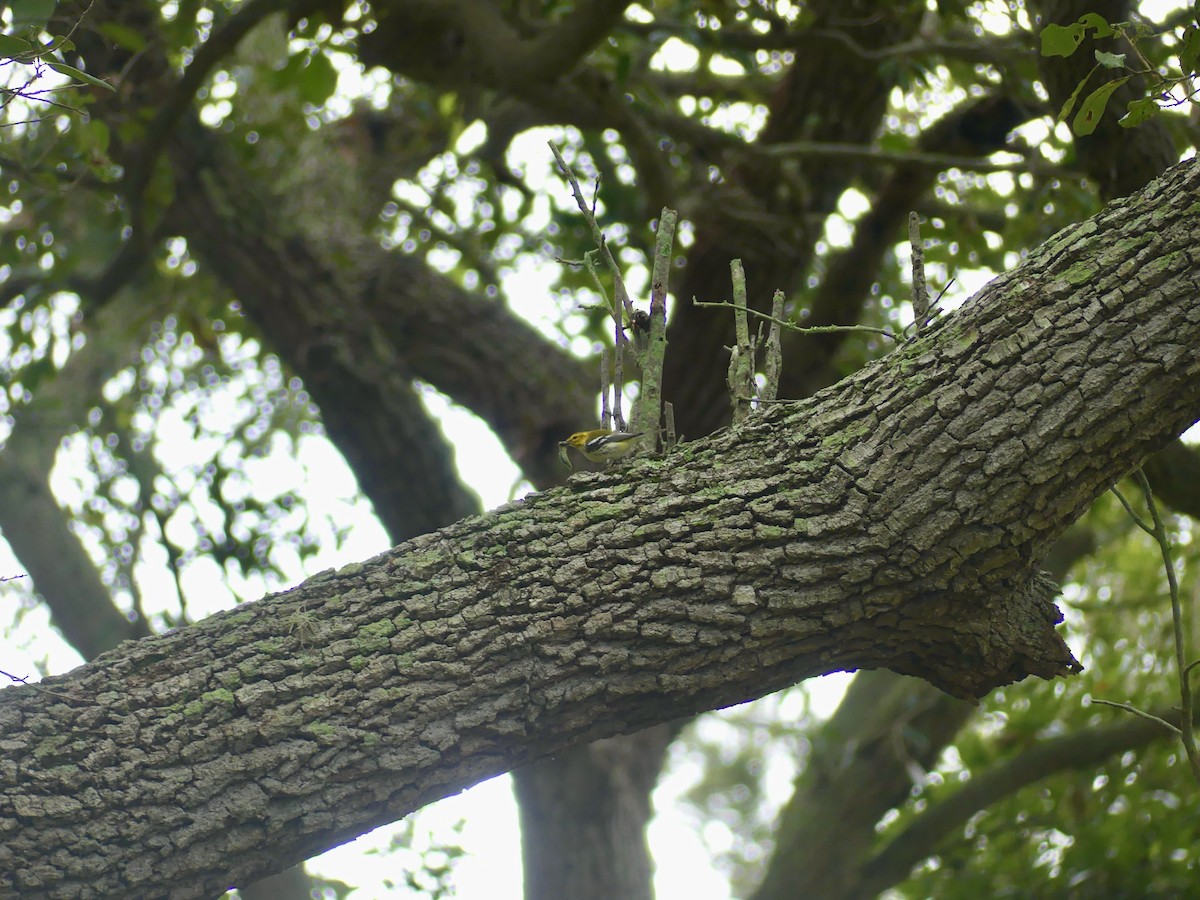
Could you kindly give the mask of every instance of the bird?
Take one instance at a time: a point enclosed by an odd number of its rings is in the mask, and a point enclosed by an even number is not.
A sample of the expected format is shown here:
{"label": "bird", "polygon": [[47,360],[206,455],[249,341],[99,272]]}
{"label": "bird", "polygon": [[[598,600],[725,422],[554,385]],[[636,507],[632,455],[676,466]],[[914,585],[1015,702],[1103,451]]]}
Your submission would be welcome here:
{"label": "bird", "polygon": [[573,448],[581,453],[584,457],[593,462],[610,462],[624,456],[634,449],[637,439],[643,436],[645,432],[634,432],[612,431],[608,429],[596,429],[575,433],[559,443],[561,459],[569,466],[570,462],[565,453],[567,447]]}

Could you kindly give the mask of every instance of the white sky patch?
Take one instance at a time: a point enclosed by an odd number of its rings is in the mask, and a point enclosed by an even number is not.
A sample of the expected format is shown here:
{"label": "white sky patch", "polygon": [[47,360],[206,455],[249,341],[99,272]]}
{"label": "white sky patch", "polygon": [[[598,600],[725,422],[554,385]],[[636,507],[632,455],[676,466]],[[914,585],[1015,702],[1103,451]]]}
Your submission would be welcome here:
{"label": "white sky patch", "polygon": [[713,74],[721,76],[740,77],[746,75],[746,69],[742,64],[728,57],[723,56],[719,54],[715,54],[712,58],[709,64],[709,69]]}
{"label": "white sky patch", "polygon": [[694,71],[699,65],[700,54],[698,50],[675,37],[671,37],[666,40],[652,58],[649,67],[653,70],[680,72],[687,72]]}

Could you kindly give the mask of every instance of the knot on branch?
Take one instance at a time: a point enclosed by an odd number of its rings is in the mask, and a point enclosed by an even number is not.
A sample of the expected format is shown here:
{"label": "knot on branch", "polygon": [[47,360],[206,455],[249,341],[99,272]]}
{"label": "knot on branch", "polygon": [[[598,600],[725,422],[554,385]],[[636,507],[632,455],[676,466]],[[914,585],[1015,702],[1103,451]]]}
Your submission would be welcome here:
{"label": "knot on branch", "polygon": [[[908,626],[923,645],[916,654],[911,646],[887,665],[894,671],[919,677],[953,696],[974,701],[998,687],[1019,681],[1031,675],[1047,679],[1079,673],[1083,669],[1055,627],[1064,618],[1054,602],[1060,589],[1047,572],[1036,571],[1010,589],[980,597],[973,605],[960,595],[925,598],[905,611],[913,619]],[[932,647],[926,640],[933,636]]]}

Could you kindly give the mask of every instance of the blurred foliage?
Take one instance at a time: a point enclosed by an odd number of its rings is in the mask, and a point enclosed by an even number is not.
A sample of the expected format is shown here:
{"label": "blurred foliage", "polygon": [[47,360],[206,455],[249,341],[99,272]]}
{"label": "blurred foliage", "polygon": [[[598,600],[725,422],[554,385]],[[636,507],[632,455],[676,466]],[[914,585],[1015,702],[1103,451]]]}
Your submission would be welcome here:
{"label": "blurred foliage", "polygon": [[447,839],[434,835],[420,825],[420,815],[406,819],[399,824],[386,847],[365,851],[368,856],[385,856],[403,870],[403,882],[384,881],[388,891],[405,890],[404,896],[432,900],[442,900],[456,896],[454,873],[455,865],[466,853],[458,841],[465,825],[461,818],[446,831]]}

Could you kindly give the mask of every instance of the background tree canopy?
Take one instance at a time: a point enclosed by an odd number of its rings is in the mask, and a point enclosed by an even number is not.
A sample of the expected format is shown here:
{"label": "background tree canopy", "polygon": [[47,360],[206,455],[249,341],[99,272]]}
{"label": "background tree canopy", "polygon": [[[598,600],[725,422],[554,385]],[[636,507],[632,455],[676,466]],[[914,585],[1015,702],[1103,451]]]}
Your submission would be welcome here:
{"label": "background tree canopy", "polygon": [[[0,163],[9,195],[0,210],[3,367],[0,529],[13,555],[3,593],[11,643],[28,645],[45,619],[91,666],[66,679],[1,693],[0,894],[205,896],[235,884],[245,896],[310,896],[303,870],[251,883],[489,775],[515,768],[528,898],[650,897],[653,862],[644,835],[663,768],[695,774],[686,802],[734,896],[1178,895],[1197,884],[1195,786],[1178,740],[1160,725],[1089,701],[1123,701],[1178,722],[1172,618],[1161,551],[1106,489],[1141,461],[1167,517],[1184,604],[1194,596],[1200,456],[1176,437],[1198,418],[1196,290],[1194,169],[1169,167],[1192,152],[1198,133],[1185,93],[1200,50],[1192,9],[1110,2],[970,3],[445,0],[29,3],[3,6],[8,74]],[[595,423],[600,349],[613,343],[607,309],[581,259],[593,238],[553,165],[547,139],[598,189],[597,217],[633,292],[644,304],[660,209],[680,210],[663,389],[685,443],[675,456],[564,484],[558,441]],[[730,259],[742,259],[755,308],[782,289],[789,321],[823,329],[785,336],[780,405],[729,431],[729,315],[688,303],[728,298]],[[477,415],[537,498],[486,517],[456,464],[456,450],[432,412],[448,403]],[[354,558],[346,524],[368,502],[397,551],[229,616],[205,617]],[[907,216],[921,214],[928,275],[946,313],[928,330],[888,340],[910,322]],[[802,677],[862,667],[832,717],[816,715]],[[321,496],[334,474],[320,447],[336,447],[361,493],[339,507]],[[1045,609],[1040,567],[1062,584],[1060,632],[1084,672],[1055,641]],[[419,862],[396,880],[432,897],[446,892],[446,872]],[[478,648],[508,633],[544,637],[535,652],[519,642],[478,664]],[[471,736],[470,705],[506,726]],[[469,738],[435,733],[441,706]],[[690,714],[787,689],[715,717]],[[154,777],[179,808],[151,804]],[[1066,28],[1049,48],[1038,38],[1048,22]],[[957,312],[990,275],[1012,271]],[[951,423],[932,433],[924,408]],[[404,725],[429,722],[405,745]]]}

